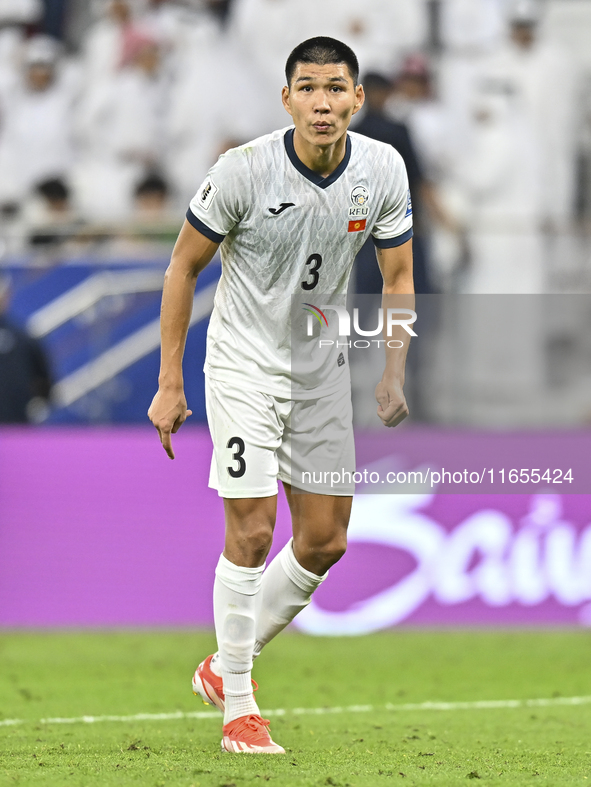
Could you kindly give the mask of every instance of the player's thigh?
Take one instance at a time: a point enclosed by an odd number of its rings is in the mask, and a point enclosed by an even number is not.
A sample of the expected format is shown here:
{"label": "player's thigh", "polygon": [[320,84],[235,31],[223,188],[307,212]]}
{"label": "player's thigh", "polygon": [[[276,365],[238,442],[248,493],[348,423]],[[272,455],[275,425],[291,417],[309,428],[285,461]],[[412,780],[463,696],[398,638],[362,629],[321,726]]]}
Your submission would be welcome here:
{"label": "player's thigh", "polygon": [[209,485],[218,490],[219,495],[226,499],[266,498],[277,494],[278,461],[276,451],[281,442],[284,427],[275,410],[273,397],[260,392],[245,390],[227,383],[206,378],[206,407],[213,448]]}
{"label": "player's thigh", "polygon": [[348,387],[318,399],[295,401],[291,410],[284,437],[278,450],[279,476],[282,481],[291,485],[296,495],[298,490],[321,495],[350,497],[354,491],[355,453],[350,389]]}
{"label": "player's thigh", "polygon": [[284,484],[292,518],[294,538],[302,538],[311,544],[322,544],[334,538],[346,537],[346,533],[350,519],[353,497],[349,496],[325,495],[305,492],[292,488],[289,484]]}

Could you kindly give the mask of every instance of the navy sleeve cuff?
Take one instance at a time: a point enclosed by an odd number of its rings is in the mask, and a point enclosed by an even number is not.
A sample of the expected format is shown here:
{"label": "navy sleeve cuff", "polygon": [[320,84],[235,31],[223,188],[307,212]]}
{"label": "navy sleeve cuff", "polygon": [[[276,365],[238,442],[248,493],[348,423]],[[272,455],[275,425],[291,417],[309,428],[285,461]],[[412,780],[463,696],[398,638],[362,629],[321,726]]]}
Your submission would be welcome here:
{"label": "navy sleeve cuff", "polygon": [[195,215],[189,207],[186,216],[188,222],[198,231],[206,237],[216,243],[220,243],[224,240],[225,236],[215,232],[211,229],[198,218]]}
{"label": "navy sleeve cuff", "polygon": [[405,243],[413,237],[413,230],[412,228],[401,235],[393,238],[382,239],[378,239],[372,236],[373,241],[376,246],[383,249],[397,247]]}

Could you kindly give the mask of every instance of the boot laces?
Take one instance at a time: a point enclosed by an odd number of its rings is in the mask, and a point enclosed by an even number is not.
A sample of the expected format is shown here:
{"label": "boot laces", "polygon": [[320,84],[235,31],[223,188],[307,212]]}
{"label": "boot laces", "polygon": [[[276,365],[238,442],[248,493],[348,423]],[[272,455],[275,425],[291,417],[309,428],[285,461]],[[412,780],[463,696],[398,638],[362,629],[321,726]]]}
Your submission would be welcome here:
{"label": "boot laces", "polygon": [[263,718],[255,714],[250,714],[244,718],[233,732],[235,735],[242,729],[247,728],[253,732],[265,735],[267,732],[266,728],[270,726],[270,721]]}

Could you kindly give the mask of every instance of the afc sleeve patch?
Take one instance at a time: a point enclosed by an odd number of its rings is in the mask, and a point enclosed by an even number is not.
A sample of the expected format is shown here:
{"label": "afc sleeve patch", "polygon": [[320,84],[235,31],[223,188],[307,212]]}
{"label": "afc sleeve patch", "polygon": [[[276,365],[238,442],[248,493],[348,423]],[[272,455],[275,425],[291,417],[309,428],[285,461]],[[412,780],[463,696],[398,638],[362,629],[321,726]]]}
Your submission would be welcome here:
{"label": "afc sleeve patch", "polygon": [[218,190],[213,181],[209,176],[203,184],[198,193],[198,203],[201,208],[206,211],[209,209]]}
{"label": "afc sleeve patch", "polygon": [[405,216],[405,218],[411,215],[412,215],[412,205],[410,189],[408,189],[407,194],[407,206]]}

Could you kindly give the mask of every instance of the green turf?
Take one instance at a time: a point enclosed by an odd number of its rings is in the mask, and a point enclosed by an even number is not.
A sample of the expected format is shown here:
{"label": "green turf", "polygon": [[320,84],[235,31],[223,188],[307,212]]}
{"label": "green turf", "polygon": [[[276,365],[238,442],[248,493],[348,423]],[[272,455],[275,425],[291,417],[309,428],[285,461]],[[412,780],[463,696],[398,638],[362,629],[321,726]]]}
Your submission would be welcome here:
{"label": "green turf", "polygon": [[114,785],[210,787],[329,785],[369,787],[391,783],[410,785],[585,785],[591,784],[591,706],[431,711],[386,710],[384,705],[434,701],[462,701],[591,695],[591,634],[587,632],[434,632],[400,631],[363,638],[323,639],[284,634],[268,647],[254,669],[261,686],[258,698],[263,709],[373,705],[373,712],[272,717],[273,737],[288,750],[283,757],[220,754],[221,718],[62,724],[39,723],[42,718],[206,710],[190,692],[189,679],[198,661],[214,647],[209,633],[174,632],[108,633],[5,633],[0,638],[0,719],[25,719],[26,724],[0,727],[0,784],[87,787]]}

